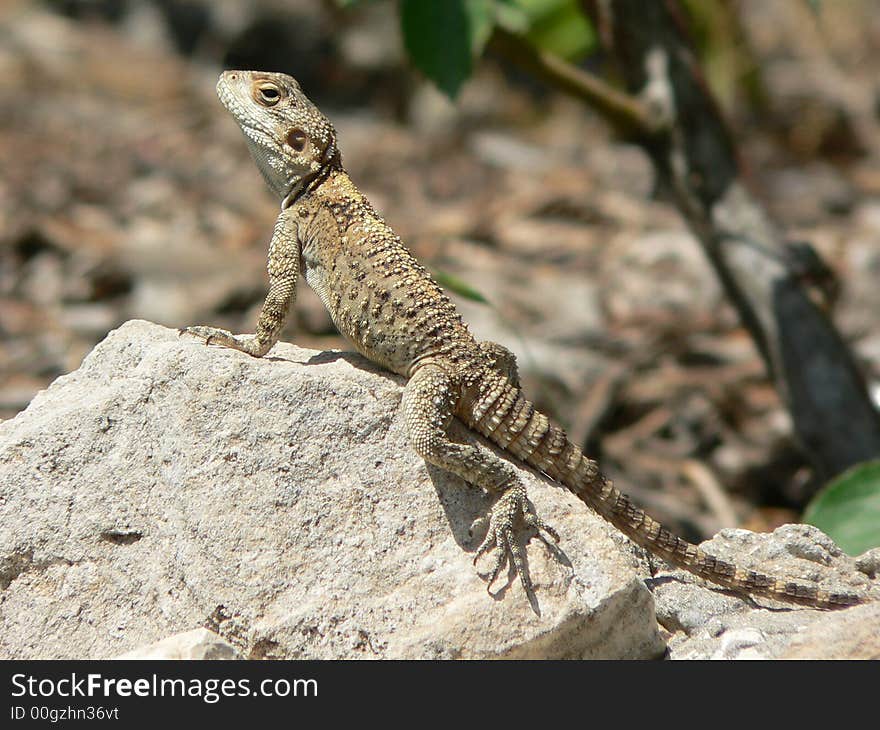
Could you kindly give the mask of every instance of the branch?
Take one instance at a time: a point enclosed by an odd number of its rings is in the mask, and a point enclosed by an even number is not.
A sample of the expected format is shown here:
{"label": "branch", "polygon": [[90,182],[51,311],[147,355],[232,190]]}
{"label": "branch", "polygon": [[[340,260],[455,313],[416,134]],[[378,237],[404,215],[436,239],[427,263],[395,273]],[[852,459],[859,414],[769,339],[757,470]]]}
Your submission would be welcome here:
{"label": "branch", "polygon": [[586,9],[632,94],[646,100],[671,122],[668,135],[640,141],[650,156],[659,179],[672,191],[677,207],[701,245],[762,356],[791,415],[796,437],[820,479],[828,478],[857,463],[880,455],[880,415],[872,402],[852,354],[832,322],[815,306],[804,287],[783,236],[744,182],[734,142],[690,48],[675,0],[583,0]]}
{"label": "branch", "polygon": [[623,133],[644,137],[652,137],[663,133],[668,127],[667,121],[657,112],[634,97],[618,90],[603,80],[549,52],[536,48],[512,33],[496,26],[488,46],[513,63],[527,70],[552,86],[563,90],[594,108]]}

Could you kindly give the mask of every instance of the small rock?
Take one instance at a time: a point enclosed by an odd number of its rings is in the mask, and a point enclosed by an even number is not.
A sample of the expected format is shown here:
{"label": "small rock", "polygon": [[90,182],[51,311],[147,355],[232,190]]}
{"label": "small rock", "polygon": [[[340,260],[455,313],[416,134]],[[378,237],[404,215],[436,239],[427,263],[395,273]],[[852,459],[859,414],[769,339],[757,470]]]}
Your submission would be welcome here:
{"label": "small rock", "polygon": [[230,660],[243,658],[235,648],[218,635],[204,628],[194,630],[173,635],[152,644],[134,649],[115,658],[121,660]]}
{"label": "small rock", "polygon": [[880,601],[842,611],[828,614],[808,627],[793,639],[780,658],[787,659],[880,659]]}
{"label": "small rock", "polygon": [[[682,570],[659,574],[654,592],[658,619],[669,633],[669,656],[673,659],[698,659],[719,658],[736,659],[779,658],[797,650],[802,658],[814,652],[816,658],[830,658],[829,651],[837,658],[863,658],[863,653],[857,645],[843,641],[845,629],[839,629],[840,640],[821,646],[822,625],[830,632],[838,627],[848,627],[854,636],[861,636],[868,648],[880,638],[880,623],[876,619],[879,603],[872,603],[831,612],[795,606],[761,597],[746,601],[731,592],[699,581]],[[770,534],[753,533],[746,530],[726,529],[701,546],[707,553],[775,576],[789,576],[803,582],[817,582],[825,588],[850,591],[863,595],[873,595],[877,588],[858,566],[857,559],[846,555],[822,532],[810,525],[784,525]]]}

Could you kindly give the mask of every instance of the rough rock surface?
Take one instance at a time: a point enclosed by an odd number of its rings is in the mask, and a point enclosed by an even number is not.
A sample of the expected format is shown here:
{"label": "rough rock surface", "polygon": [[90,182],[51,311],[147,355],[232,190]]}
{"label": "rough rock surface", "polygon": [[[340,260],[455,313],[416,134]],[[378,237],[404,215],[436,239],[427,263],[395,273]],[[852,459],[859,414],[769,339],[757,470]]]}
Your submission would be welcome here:
{"label": "rough rock surface", "polygon": [[[880,651],[880,601],[831,612],[802,608],[792,609],[785,604],[760,597],[747,601],[721,590],[706,590],[690,580],[686,573],[677,570],[659,574],[653,579],[657,618],[668,633],[669,658],[676,659],[865,658]],[[844,554],[829,537],[810,525],[784,525],[771,534],[760,534],[738,529],[726,529],[702,545],[705,550],[725,559],[756,567],[773,574],[822,583],[825,587],[877,594],[876,560],[871,551],[859,560]]]}
{"label": "rough rock surface", "polygon": [[[497,583],[498,595],[490,597],[470,561],[483,532],[469,528],[490,506],[489,498],[451,475],[427,467],[408,447],[399,413],[401,383],[354,354],[311,351],[281,343],[263,360],[204,344],[148,322],[131,321],[112,333],[72,372],[38,395],[24,413],[0,425],[0,658],[108,658],[126,654],[190,656],[208,628],[246,658],[646,658],[663,656],[665,648],[646,583],[651,570],[642,553],[566,491],[528,473],[531,499],[562,536],[555,556],[536,538],[529,543],[529,568],[537,589],[534,607],[510,575]],[[676,571],[652,579],[671,657],[862,656],[877,645],[877,603],[836,613],[784,608],[767,600],[750,603]],[[769,536],[726,530],[708,546],[719,555],[775,572],[865,591],[876,573],[877,559],[850,559],[814,527],[788,526]],[[825,638],[840,637],[833,648]]]}
{"label": "rough rock surface", "polygon": [[560,562],[536,538],[529,544],[529,566],[537,588],[537,615],[516,580],[493,599],[470,562],[482,533],[468,534],[472,521],[488,509],[491,500],[458,479],[428,468],[407,446],[399,412],[400,383],[355,355],[313,352],[281,343],[263,360],[177,336],[175,331],[136,320],[111,333],[75,370],[38,395],[25,412],[0,425],[0,656],[7,658],[109,658],[176,633],[207,626],[252,658],[425,657],[656,657],[664,654],[649,592],[635,569],[640,562],[624,540],[565,491],[529,475],[532,500],[561,533]]}
{"label": "rough rock surface", "polygon": [[122,660],[229,660],[242,658],[238,651],[221,637],[215,633],[204,628],[199,628],[170,636],[152,644],[134,649],[115,658]]}

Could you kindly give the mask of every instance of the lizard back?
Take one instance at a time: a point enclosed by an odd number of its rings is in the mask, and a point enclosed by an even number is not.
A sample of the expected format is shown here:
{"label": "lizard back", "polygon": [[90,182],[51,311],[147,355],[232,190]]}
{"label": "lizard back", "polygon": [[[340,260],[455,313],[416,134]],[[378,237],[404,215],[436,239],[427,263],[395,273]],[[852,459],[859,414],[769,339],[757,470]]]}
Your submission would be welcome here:
{"label": "lizard back", "polygon": [[476,343],[453,303],[351,181],[345,171],[330,173],[323,184],[294,204],[302,209],[306,221],[302,231],[302,264],[307,281],[325,305],[335,325],[365,356],[392,371],[405,376],[423,359],[440,357],[454,360]]}

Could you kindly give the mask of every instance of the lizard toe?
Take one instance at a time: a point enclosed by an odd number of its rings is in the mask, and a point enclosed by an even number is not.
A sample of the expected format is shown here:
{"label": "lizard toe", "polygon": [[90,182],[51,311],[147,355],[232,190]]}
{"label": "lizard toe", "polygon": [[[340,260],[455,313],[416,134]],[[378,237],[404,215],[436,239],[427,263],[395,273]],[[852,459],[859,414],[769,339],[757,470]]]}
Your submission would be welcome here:
{"label": "lizard toe", "polygon": [[527,593],[531,592],[533,588],[528,571],[525,551],[518,540],[515,525],[518,518],[528,527],[534,529],[542,539],[546,541],[542,533],[546,533],[558,542],[559,538],[558,533],[538,516],[528,501],[525,488],[518,484],[507,489],[494,506],[489,515],[489,527],[485,538],[477,549],[473,560],[475,565],[481,556],[495,549],[496,554],[492,567],[488,574],[481,576],[487,579],[488,591],[509,560]]}
{"label": "lizard toe", "polygon": [[207,345],[212,341],[234,339],[232,334],[228,331],[217,328],[206,326],[190,326],[177,329],[179,336],[188,335],[204,340]]}

